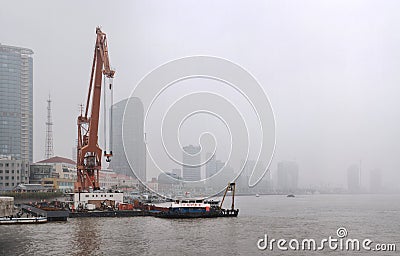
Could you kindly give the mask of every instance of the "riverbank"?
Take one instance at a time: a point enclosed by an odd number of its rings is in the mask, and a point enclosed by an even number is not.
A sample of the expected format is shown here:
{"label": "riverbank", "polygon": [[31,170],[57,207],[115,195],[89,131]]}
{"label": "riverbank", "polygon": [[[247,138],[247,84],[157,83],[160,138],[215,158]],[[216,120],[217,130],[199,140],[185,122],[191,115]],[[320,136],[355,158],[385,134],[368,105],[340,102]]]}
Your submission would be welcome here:
{"label": "riverbank", "polygon": [[0,196],[5,196],[14,197],[14,201],[17,203],[22,202],[33,201],[46,200],[58,198],[63,196],[63,192],[0,192]]}

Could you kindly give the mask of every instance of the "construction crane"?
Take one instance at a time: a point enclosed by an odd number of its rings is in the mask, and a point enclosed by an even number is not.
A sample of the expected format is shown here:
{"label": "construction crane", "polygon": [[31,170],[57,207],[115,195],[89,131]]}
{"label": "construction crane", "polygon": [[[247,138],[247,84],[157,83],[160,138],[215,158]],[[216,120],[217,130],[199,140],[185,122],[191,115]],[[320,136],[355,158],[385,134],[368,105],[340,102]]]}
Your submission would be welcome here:
{"label": "construction crane", "polygon": [[[98,144],[99,117],[101,93],[102,88],[105,84],[102,85],[102,77],[104,76],[111,80],[114,78],[115,71],[111,69],[109,60],[106,34],[102,32],[98,26],[96,32],[97,37],[95,47],[88,93],[86,108],[83,116],[83,108],[77,120],[78,130],[77,157],[77,180],[74,187],[75,192],[88,192],[91,190],[99,190],[99,171],[101,170],[102,150]],[[106,157],[106,161],[109,162],[112,155],[112,150],[108,153],[104,150],[104,156]],[[112,81],[110,84],[110,90],[112,87]],[[90,117],[88,115],[90,105]]]}

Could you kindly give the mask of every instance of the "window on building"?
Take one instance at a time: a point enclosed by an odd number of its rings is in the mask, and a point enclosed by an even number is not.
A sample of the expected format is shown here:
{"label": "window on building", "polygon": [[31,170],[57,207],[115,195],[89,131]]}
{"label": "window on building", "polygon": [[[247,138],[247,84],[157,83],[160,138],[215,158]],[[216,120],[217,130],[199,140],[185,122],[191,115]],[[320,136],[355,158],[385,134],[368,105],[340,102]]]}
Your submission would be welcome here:
{"label": "window on building", "polygon": [[9,173],[9,170],[5,170],[5,173]]}
{"label": "window on building", "polygon": [[5,180],[9,180],[9,176],[5,176]]}

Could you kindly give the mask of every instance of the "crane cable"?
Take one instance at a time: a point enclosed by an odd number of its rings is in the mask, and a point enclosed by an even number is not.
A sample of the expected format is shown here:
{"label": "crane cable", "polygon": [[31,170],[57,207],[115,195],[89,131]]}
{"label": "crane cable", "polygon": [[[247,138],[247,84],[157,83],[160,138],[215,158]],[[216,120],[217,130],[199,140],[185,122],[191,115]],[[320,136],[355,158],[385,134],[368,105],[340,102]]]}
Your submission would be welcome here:
{"label": "crane cable", "polygon": [[[106,155],[107,151],[107,118],[107,113],[106,96],[106,91],[104,88],[103,93],[103,103],[104,109],[103,107],[104,119],[103,123],[104,127],[104,155]],[[103,75],[103,85],[105,85],[105,75]]]}
{"label": "crane cable", "polygon": [[110,153],[112,156],[113,144],[113,121],[114,123],[113,116],[113,78],[110,78],[110,82],[109,87],[111,91],[111,96],[110,119],[110,129],[109,133],[110,139],[109,147]]}
{"label": "crane cable", "polygon": [[[104,123],[103,121],[104,129],[104,154],[107,158],[106,159],[107,163],[111,161],[109,157],[112,156],[112,149],[113,141],[112,137],[113,129],[112,131],[113,125],[112,126],[113,120],[113,91],[113,78],[108,78],[109,83],[110,97],[111,97],[110,102],[110,114],[109,123],[110,121],[109,128],[109,154],[107,154],[107,104],[106,89],[105,87],[104,89],[103,96],[103,100],[104,110],[103,108],[104,116]],[[104,74],[103,76],[103,80],[104,88],[106,84],[106,78]]]}

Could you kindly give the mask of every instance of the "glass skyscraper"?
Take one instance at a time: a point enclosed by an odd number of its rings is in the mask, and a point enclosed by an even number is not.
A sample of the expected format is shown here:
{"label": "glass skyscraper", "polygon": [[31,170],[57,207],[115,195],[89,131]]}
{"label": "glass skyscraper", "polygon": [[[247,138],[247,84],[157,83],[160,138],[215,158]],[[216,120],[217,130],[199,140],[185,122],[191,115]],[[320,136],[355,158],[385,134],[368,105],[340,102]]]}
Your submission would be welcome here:
{"label": "glass skyscraper", "polygon": [[0,156],[6,156],[14,159],[32,162],[33,152],[33,57],[32,59],[33,51],[29,49],[11,46],[0,45]]}
{"label": "glass skyscraper", "polygon": [[[144,182],[146,182],[146,147],[144,139],[144,113],[143,104],[139,98],[133,97],[129,99],[129,105],[128,102],[128,98],[112,105],[112,119],[113,131],[112,135],[113,145],[112,147],[113,155],[109,168],[116,172],[116,173],[123,174],[130,176],[134,176]],[[123,142],[124,137],[123,134],[123,122],[129,122],[130,130],[125,130],[125,141]],[[126,157],[125,153],[130,154],[130,164]],[[124,118],[124,111],[127,106],[126,114]]]}

